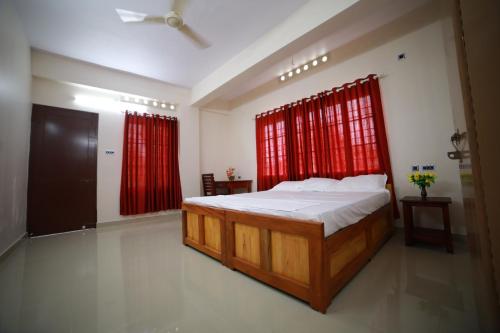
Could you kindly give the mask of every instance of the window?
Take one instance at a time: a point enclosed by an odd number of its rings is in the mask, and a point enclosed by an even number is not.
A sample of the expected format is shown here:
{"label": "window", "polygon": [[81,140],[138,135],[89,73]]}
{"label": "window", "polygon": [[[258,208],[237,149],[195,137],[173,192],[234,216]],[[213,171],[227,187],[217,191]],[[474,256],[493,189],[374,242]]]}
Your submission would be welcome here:
{"label": "window", "polygon": [[[356,80],[354,84],[347,84],[296,103],[283,106],[279,109],[256,116],[257,172],[258,190],[266,190],[284,180],[299,180],[311,177],[341,178],[363,174],[384,173],[388,175],[389,182],[393,184],[387,141],[378,81],[374,74],[365,79]],[[395,216],[400,216],[395,204],[394,209]]]}

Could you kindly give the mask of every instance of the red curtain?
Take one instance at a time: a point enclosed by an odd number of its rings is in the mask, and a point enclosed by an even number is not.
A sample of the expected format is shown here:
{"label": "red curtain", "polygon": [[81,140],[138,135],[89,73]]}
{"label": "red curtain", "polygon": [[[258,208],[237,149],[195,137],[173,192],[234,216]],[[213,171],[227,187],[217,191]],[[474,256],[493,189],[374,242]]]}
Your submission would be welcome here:
{"label": "red curtain", "polygon": [[287,145],[285,141],[285,127],[284,114],[283,110],[276,110],[267,113],[265,117],[260,117],[256,118],[257,130],[256,134],[257,152],[258,175],[260,175],[258,181],[258,191],[268,189],[280,182],[288,179],[287,152]]}
{"label": "red curtain", "polygon": [[120,202],[120,215],[132,215],[171,209],[180,209],[182,200],[182,196],[179,172],[178,153],[178,120],[174,118],[157,115],[139,115],[135,113],[126,113],[125,119]]}
{"label": "red curtain", "polygon": [[[387,174],[389,183],[394,184],[390,161],[378,79],[373,74],[368,77],[316,95],[256,116],[257,160],[258,190],[266,190],[284,180],[300,180],[312,177],[340,178],[365,174]],[[393,205],[395,216],[399,217],[397,205]]]}

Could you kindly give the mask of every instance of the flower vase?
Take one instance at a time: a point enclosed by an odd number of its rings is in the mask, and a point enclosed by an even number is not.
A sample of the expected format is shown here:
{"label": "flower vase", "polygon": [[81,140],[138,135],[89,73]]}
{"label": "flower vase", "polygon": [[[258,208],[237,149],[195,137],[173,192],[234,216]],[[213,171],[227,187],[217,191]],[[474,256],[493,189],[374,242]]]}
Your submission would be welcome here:
{"label": "flower vase", "polygon": [[229,181],[234,181],[235,180],[235,176],[228,176]]}
{"label": "flower vase", "polygon": [[427,187],[423,186],[421,188],[421,198],[425,200],[427,197],[427,193],[426,188]]}

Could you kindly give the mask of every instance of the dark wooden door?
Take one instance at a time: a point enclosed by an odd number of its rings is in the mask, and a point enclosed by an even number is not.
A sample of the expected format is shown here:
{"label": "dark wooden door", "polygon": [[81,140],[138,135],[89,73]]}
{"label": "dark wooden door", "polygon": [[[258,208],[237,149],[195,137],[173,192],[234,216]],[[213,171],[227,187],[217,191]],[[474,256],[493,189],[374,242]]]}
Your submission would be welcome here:
{"label": "dark wooden door", "polygon": [[28,192],[28,212],[27,219],[28,235],[33,236],[63,232],[96,226],[97,215],[96,210],[97,146],[97,137],[98,115],[94,113],[84,112],[34,104],[33,108],[31,126],[31,139]]}

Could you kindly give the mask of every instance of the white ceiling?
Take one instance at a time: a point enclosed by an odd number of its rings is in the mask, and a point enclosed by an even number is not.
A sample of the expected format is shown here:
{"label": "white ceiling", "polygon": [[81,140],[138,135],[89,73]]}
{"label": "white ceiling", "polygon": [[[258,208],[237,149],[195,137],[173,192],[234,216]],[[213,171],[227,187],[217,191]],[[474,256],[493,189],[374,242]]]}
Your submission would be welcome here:
{"label": "white ceiling", "polygon": [[[288,55],[273,63],[265,63],[265,69],[248,79],[243,80],[238,84],[232,84],[220,97],[225,100],[233,100],[271,81],[278,82],[278,76],[289,71],[293,68],[306,63],[324,54],[334,53],[336,49],[395,20],[430,1],[431,0],[364,0],[351,7],[323,25],[318,33],[308,35],[305,41],[296,47],[291,43],[288,52],[283,52]],[[295,65],[292,67],[292,57]]]}
{"label": "white ceiling", "polygon": [[177,31],[162,25],[126,25],[121,22],[114,9],[120,8],[152,14],[163,15],[171,9],[171,0],[86,0],[82,1],[68,0],[17,0],[15,3],[24,25],[32,47],[77,59],[187,87],[191,87],[223,64],[287,17],[308,0],[187,0],[183,14],[184,21],[212,44],[211,48],[199,50]]}

